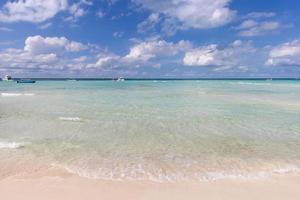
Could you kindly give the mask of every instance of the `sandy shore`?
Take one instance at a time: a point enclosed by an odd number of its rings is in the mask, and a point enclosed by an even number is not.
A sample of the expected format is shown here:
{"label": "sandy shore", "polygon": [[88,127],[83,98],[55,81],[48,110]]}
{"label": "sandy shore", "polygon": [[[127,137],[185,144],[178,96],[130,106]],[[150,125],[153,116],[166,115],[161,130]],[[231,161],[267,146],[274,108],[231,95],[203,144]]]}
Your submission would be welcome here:
{"label": "sandy shore", "polygon": [[156,183],[132,182],[105,181],[97,180],[91,180],[72,176],[68,177],[43,177],[26,179],[16,178],[9,178],[0,181],[0,189],[1,199],[6,200],[99,200],[97,199],[106,200],[151,200],[169,199],[176,200],[197,200],[201,199],[224,200],[247,199],[264,200],[268,199],[277,200],[295,200],[300,198],[300,176],[296,175],[281,175],[270,179],[258,180],[224,180],[215,182],[191,183],[166,183],[162,184]]}

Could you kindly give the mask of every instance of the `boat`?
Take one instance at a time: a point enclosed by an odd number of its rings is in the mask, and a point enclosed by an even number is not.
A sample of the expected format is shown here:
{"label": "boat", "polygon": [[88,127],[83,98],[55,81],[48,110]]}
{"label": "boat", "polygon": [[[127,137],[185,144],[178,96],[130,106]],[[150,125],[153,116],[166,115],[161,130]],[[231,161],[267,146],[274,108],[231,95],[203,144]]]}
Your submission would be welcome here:
{"label": "boat", "polygon": [[122,77],[117,77],[119,78],[115,79],[115,81],[119,82],[124,81],[126,80]]}
{"label": "boat", "polygon": [[5,77],[1,80],[4,81],[12,81],[12,77],[9,75],[5,75]]}
{"label": "boat", "polygon": [[21,79],[16,82],[18,83],[35,83],[36,81],[35,80],[25,79]]}

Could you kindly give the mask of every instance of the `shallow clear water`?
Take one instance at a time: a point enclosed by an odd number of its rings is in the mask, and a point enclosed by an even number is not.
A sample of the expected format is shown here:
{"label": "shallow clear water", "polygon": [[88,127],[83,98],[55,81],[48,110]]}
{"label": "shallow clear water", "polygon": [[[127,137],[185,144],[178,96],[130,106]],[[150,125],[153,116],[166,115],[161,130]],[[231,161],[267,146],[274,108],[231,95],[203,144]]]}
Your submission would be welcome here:
{"label": "shallow clear water", "polygon": [[123,82],[101,81],[39,81],[35,84],[17,84],[13,82],[0,82],[0,178],[20,174],[33,173],[47,169],[59,168],[78,175],[90,178],[125,180],[176,181],[193,180],[210,180],[239,177],[252,178],[264,177],[275,173],[298,172],[300,168],[300,81],[156,81],[127,81]]}

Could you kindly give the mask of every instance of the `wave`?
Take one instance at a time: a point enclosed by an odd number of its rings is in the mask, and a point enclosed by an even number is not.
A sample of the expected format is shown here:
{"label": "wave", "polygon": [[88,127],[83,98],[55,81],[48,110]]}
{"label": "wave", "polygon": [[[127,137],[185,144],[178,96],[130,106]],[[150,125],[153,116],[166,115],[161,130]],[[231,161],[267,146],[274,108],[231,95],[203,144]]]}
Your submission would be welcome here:
{"label": "wave", "polygon": [[33,96],[36,94],[30,93],[1,93],[1,96],[6,97],[10,97],[25,96]]}
{"label": "wave", "polygon": [[296,174],[300,173],[300,168],[294,166],[272,169],[274,170],[259,170],[255,172],[245,172],[237,170],[238,171],[225,172],[227,171],[216,171],[187,174],[184,172],[180,173],[172,172],[168,173],[160,171],[160,173],[153,173],[153,171],[149,171],[142,168],[136,169],[131,169],[109,168],[104,168],[100,167],[96,169],[92,169],[87,166],[66,166],[54,164],[53,166],[63,169],[68,173],[73,174],[80,177],[91,179],[107,180],[116,181],[147,181],[159,183],[166,183],[164,182],[173,183],[190,181],[203,182],[214,182],[224,180],[260,180],[267,179],[279,174]]}
{"label": "wave", "polygon": [[209,181],[209,182],[222,180],[227,179],[239,179],[248,180],[265,179],[271,177],[275,175],[282,175],[287,174],[300,173],[300,168],[299,168],[295,166],[286,166],[288,167],[276,168],[268,171],[262,170],[264,171],[260,171],[249,173],[236,173],[216,172],[211,172],[207,173],[198,180],[205,181]]}
{"label": "wave", "polygon": [[[259,83],[251,82],[238,82],[236,83],[238,84],[241,85],[253,85],[262,86],[266,86],[273,85],[269,82],[263,82]],[[233,83],[231,84],[237,84]]]}
{"label": "wave", "polygon": [[25,144],[24,143],[10,142],[0,142],[0,149],[17,149],[25,147]]}
{"label": "wave", "polygon": [[79,122],[83,120],[79,117],[59,117],[59,120],[64,121],[68,121]]}

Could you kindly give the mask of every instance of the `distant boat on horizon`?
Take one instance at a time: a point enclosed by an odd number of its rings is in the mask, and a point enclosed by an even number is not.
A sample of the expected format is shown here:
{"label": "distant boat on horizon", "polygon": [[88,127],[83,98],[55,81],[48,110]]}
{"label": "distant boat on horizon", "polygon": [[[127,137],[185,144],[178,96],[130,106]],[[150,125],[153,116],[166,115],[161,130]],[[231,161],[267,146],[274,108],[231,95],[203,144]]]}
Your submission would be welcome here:
{"label": "distant boat on horizon", "polygon": [[9,75],[5,75],[3,79],[2,77],[2,81],[12,81],[12,77]]}
{"label": "distant boat on horizon", "polygon": [[119,82],[125,81],[126,80],[122,77],[118,77],[117,79],[113,79],[114,81]]}
{"label": "distant boat on horizon", "polygon": [[36,81],[35,80],[25,79],[21,79],[16,82],[18,83],[35,83]]}

